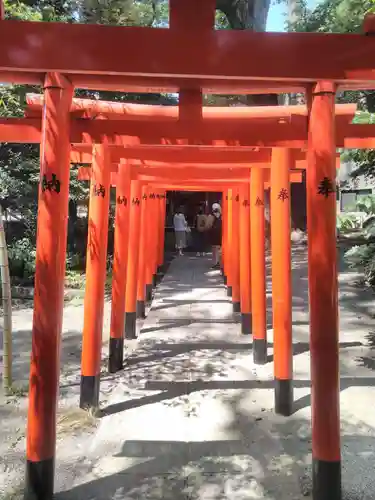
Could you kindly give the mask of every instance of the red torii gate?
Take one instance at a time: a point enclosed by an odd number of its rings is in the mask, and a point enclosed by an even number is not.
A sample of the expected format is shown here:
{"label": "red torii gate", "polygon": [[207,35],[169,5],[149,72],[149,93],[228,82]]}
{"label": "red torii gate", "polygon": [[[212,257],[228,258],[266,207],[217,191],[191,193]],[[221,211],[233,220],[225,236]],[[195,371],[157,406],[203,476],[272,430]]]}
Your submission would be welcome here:
{"label": "red torii gate", "polygon": [[[313,468],[313,500],[337,500],[341,499],[338,352],[336,246],[335,231],[335,197],[332,190],[319,190],[321,182],[331,183],[334,176],[335,147],[346,142],[335,141],[334,98],[337,88],[368,89],[374,87],[374,38],[357,35],[294,33],[285,34],[213,31],[215,0],[204,2],[171,0],[171,29],[125,28],[121,27],[8,21],[1,22],[0,39],[0,80],[18,83],[43,83],[45,99],[42,129],[41,176],[58,175],[61,188],[58,194],[42,184],[40,190],[37,259],[33,329],[33,351],[31,367],[27,464],[26,499],[52,499],[55,444],[55,421],[58,356],[63,300],[62,286],[64,271],[68,190],[69,134],[69,113],[74,85],[86,88],[121,90],[162,87],[171,89],[200,88],[218,93],[237,89],[243,92],[286,92],[304,88],[309,100],[307,189],[308,195],[309,262],[309,293],[311,321]],[[267,129],[258,127],[252,136],[237,136],[237,141],[273,146],[306,147],[306,135],[301,133],[298,146],[290,144],[290,126],[283,143],[279,135],[278,144],[262,142],[262,134]],[[125,46],[136,48],[125,59],[113,48]],[[100,142],[105,129],[98,119],[95,125],[96,142]],[[195,21],[194,39],[190,30],[194,10],[199,9],[201,14]],[[368,34],[374,31],[374,17],[369,17],[364,27]],[[93,141],[92,129],[90,136],[78,125],[78,137]],[[202,136],[203,141],[219,140],[206,131]],[[118,131],[112,124],[113,140],[121,141]],[[169,138],[179,138],[171,125]],[[160,137],[156,128],[149,125],[154,137]],[[153,55],[153,66],[148,65],[150,51]],[[328,407],[332,418],[325,418]],[[38,422],[31,419],[34,414],[38,415]],[[125,135],[126,125],[120,132]]]}

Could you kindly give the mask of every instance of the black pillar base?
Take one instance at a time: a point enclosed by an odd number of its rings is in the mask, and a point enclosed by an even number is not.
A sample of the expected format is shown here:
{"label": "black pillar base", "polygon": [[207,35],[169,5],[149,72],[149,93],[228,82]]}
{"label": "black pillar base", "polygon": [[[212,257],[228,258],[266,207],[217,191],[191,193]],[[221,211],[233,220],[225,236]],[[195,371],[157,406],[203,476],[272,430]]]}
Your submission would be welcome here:
{"label": "black pillar base", "polygon": [[160,265],[159,265],[157,269],[157,273],[162,274],[163,274],[164,268],[164,264]]}
{"label": "black pillar base", "polygon": [[152,301],[153,295],[152,297],[153,285],[151,284],[146,284],[146,300],[148,303],[152,302]]}
{"label": "black pillar base", "polygon": [[293,384],[292,380],[288,379],[288,380],[275,379],[275,412],[280,415],[286,416],[290,416],[293,412]]}
{"label": "black pillar base", "polygon": [[230,286],[227,286],[227,295],[228,297],[232,297],[232,286],[228,285]]}
{"label": "black pillar base", "polygon": [[109,373],[115,373],[123,369],[123,362],[124,338],[110,338],[109,345],[109,356],[108,369]]}
{"label": "black pillar base", "polygon": [[34,462],[27,460],[26,465],[26,477],[24,495],[24,500],[52,500],[54,491],[54,458],[49,459],[38,462]]}
{"label": "black pillar base", "polygon": [[244,335],[251,335],[252,331],[252,318],[251,313],[242,313],[241,316],[241,333]]}
{"label": "black pillar base", "polygon": [[98,408],[99,406],[99,396],[100,378],[100,374],[93,376],[81,376],[80,399],[80,403],[79,405],[81,409]]}
{"label": "black pillar base", "polygon": [[254,338],[253,341],[253,359],[255,364],[257,364],[262,365],[267,363],[267,340],[263,339],[258,339]]}
{"label": "black pillar base", "polygon": [[157,284],[157,274],[155,274],[154,273],[153,278],[152,284],[153,288],[155,288]]}
{"label": "black pillar base", "polygon": [[125,315],[125,338],[128,339],[136,339],[136,321],[137,313],[135,312],[126,312]]}
{"label": "black pillar base", "polygon": [[227,277],[224,273],[223,275],[223,280],[225,287],[227,284]]}
{"label": "black pillar base", "polygon": [[329,462],[313,458],[312,465],[313,492],[312,496],[313,500],[341,500],[342,497],[341,492],[341,461]]}
{"label": "black pillar base", "polygon": [[240,302],[233,302],[232,305],[234,314],[235,313],[240,313],[241,311],[241,307]]}
{"label": "black pillar base", "polygon": [[146,317],[146,310],[145,301],[143,300],[138,300],[137,303],[137,315],[136,313],[137,319],[145,319]]}

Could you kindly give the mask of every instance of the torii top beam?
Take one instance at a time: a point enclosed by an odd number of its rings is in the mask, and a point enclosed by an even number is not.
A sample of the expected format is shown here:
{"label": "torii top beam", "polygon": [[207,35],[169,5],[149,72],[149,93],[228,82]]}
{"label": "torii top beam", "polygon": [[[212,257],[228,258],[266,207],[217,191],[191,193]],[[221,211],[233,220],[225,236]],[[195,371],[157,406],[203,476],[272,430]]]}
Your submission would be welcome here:
{"label": "torii top beam", "polygon": [[[194,37],[188,29],[161,29],[58,23],[15,21],[3,21],[0,33],[0,71],[21,72],[41,75],[50,72],[59,72],[65,74],[95,75],[96,81],[100,82],[101,75],[130,76],[146,77],[150,82],[157,77],[194,80],[201,86],[206,86],[206,79],[243,81],[256,80],[285,81],[294,84],[330,80],[339,83],[350,83],[366,85],[374,81],[374,69],[375,38],[357,34],[295,33],[265,33],[245,31],[220,30],[216,31],[203,26],[201,30],[194,30]],[[123,47],[133,47],[124,58],[122,53]]]}
{"label": "torii top beam", "polygon": [[[237,128],[231,126],[208,126],[194,127],[193,133],[190,126],[185,128],[182,124],[153,122],[137,122],[123,121],[78,119],[71,122],[71,144],[85,144],[89,145],[106,142],[109,144],[126,146],[136,144],[188,146],[192,148],[203,145],[217,147],[226,147],[237,148],[239,152],[242,147],[261,148],[284,147],[298,149],[307,149],[307,128],[288,124],[280,124],[276,126],[260,125]],[[0,120],[0,142],[19,143],[40,143],[41,135],[41,118],[6,118]],[[336,147],[365,149],[370,148],[375,148],[375,124],[362,125],[344,124],[337,117],[336,122]]]}
{"label": "torii top beam", "polygon": [[[243,151],[228,147],[219,147],[215,148],[211,147],[155,146],[139,145],[126,147],[120,146],[109,146],[111,155],[111,162],[115,163],[119,163],[121,159],[135,160],[132,164],[139,164],[155,166],[155,162],[159,162],[159,166],[166,166],[172,164],[176,167],[194,167],[198,166],[212,168],[229,168],[234,166],[234,164],[242,164],[246,169],[246,165],[254,163],[270,163],[272,158],[272,149],[264,149],[253,150],[244,147]],[[71,163],[88,164],[92,162],[92,147],[89,145],[73,145],[71,151]],[[295,150],[294,155],[294,161],[305,160],[306,153],[302,151]]]}
{"label": "torii top beam", "polygon": [[[86,99],[73,98],[71,108],[71,114],[75,117],[90,118],[99,116],[112,119],[117,118],[134,120],[155,120],[162,119],[175,121],[179,119],[181,110],[178,106],[148,105]],[[307,105],[294,105],[292,106],[237,106],[233,107],[202,106],[200,116],[204,120],[217,120],[221,121],[265,119],[269,118],[288,119],[299,116],[308,117]],[[25,116],[41,116],[44,99],[43,95],[37,94],[27,94]],[[356,104],[340,104],[335,107],[336,116],[345,117],[348,123],[352,121],[357,108]],[[186,107],[188,112],[192,106],[187,103]]]}
{"label": "torii top beam", "polygon": [[[207,186],[213,186],[215,187],[225,185],[236,185],[250,182],[250,172],[246,175],[236,177],[232,175],[230,176],[223,176],[216,178],[192,177],[186,178],[180,177],[176,179],[161,175],[154,175],[136,172],[133,177],[144,182],[157,184],[158,183],[162,183],[169,186],[176,186],[182,188],[182,186],[199,186],[203,189]],[[86,167],[81,167],[78,171],[78,181],[90,180],[91,176],[91,169]],[[302,172],[295,171],[289,173],[290,182],[301,183],[302,181]],[[117,180],[118,172],[111,172],[111,184],[115,187]],[[270,170],[264,170],[263,177],[264,182],[270,182]]]}

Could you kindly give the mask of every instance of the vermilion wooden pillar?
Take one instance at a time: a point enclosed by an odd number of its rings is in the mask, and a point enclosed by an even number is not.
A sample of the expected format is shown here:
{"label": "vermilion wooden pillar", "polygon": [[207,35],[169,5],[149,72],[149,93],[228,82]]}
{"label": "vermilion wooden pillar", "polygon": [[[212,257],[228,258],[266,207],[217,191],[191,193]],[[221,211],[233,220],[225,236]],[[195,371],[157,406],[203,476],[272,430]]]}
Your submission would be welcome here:
{"label": "vermilion wooden pillar", "polygon": [[242,334],[251,334],[251,291],[250,248],[250,189],[249,184],[246,184],[241,187],[240,194],[240,216],[239,220],[240,224],[240,281],[241,303],[241,328]]}
{"label": "vermilion wooden pillar", "polygon": [[140,224],[139,252],[137,282],[137,305],[136,307],[138,319],[144,319],[146,316],[146,270],[147,258],[149,251],[148,240],[147,235],[150,230],[150,219],[147,212],[149,212],[149,206],[150,200],[148,199],[149,191],[147,186],[143,186],[142,191],[141,213]]}
{"label": "vermilion wooden pillar", "polygon": [[70,162],[69,112],[73,93],[73,88],[63,76],[58,74],[47,74],[44,86],[44,102],[40,158],[40,186],[39,190],[34,305],[32,335],[27,436],[25,500],[44,500],[53,498],[56,433],[56,408],[59,378],[60,361],[59,356],[61,338],[64,292],[64,284],[66,253]]}
{"label": "vermilion wooden pillar", "polygon": [[165,191],[161,191],[159,199],[159,211],[160,215],[159,220],[159,237],[158,260],[158,267],[161,271],[164,264],[164,257],[165,235],[165,229],[166,207],[166,195]]}
{"label": "vermilion wooden pillar", "polygon": [[104,145],[94,145],[93,150],[92,167],[90,187],[88,235],[86,262],[86,282],[84,306],[84,322],[82,348],[81,386],[80,403],[80,408],[98,408],[99,402],[100,367],[101,356],[106,270],[110,189],[110,153],[108,147]]}
{"label": "vermilion wooden pillar", "polygon": [[151,229],[150,234],[151,238],[150,251],[150,269],[152,277],[151,283],[154,288],[156,286],[157,276],[158,247],[159,229],[159,212],[157,204],[157,196],[158,190],[153,188],[152,193],[150,207],[150,225]]}
{"label": "vermilion wooden pillar", "polygon": [[137,282],[138,268],[140,237],[141,207],[142,199],[142,185],[140,181],[133,179],[131,183],[129,233],[128,240],[129,244],[128,251],[128,262],[126,288],[125,311],[125,339],[136,339],[136,314],[137,292]]}
{"label": "vermilion wooden pillar", "polygon": [[250,206],[251,228],[250,240],[251,242],[251,277],[252,281],[251,292],[252,316],[253,351],[254,363],[259,364],[265,364],[267,361],[267,335],[266,312],[265,249],[265,224],[264,201],[264,188],[263,169],[259,168],[253,168],[251,172],[250,189]]}
{"label": "vermilion wooden pillar", "polygon": [[156,208],[153,203],[155,194],[155,190],[151,185],[148,191],[149,197],[147,204],[147,208],[145,216],[147,220],[147,224],[146,243],[147,252],[145,258],[145,273],[146,301],[151,302],[152,298],[152,294],[154,282],[154,270],[153,266],[155,249],[154,246],[156,244],[155,237],[157,238],[157,232],[154,226],[155,221],[154,220],[155,213],[154,212]]}
{"label": "vermilion wooden pillar", "polygon": [[240,305],[240,235],[240,227],[239,223],[240,207],[239,198],[240,200],[239,191],[239,187],[232,190],[233,194],[232,211],[232,240],[231,263],[232,295],[233,311],[237,313],[241,312]]}
{"label": "vermilion wooden pillar", "polygon": [[112,289],[111,320],[109,350],[109,363],[108,367],[109,373],[114,373],[122,369],[123,365],[124,329],[126,280],[127,270],[128,239],[129,217],[129,204],[130,190],[131,168],[126,162],[119,163],[116,188],[116,202],[113,269]]}
{"label": "vermilion wooden pillar", "polygon": [[227,195],[227,214],[226,237],[226,265],[227,287],[227,296],[232,298],[232,268],[231,264],[232,258],[232,249],[233,235],[232,237],[233,219],[232,215],[233,209],[233,202],[234,204],[233,195],[233,190],[228,188]]}
{"label": "vermilion wooden pillar", "polygon": [[275,412],[288,417],[292,413],[293,401],[293,389],[292,385],[293,371],[292,330],[292,300],[291,277],[291,218],[290,209],[291,205],[290,194],[290,170],[293,160],[292,150],[284,148],[274,148],[272,152],[271,181],[271,238],[272,260],[272,290],[273,324],[274,365],[275,387]]}
{"label": "vermilion wooden pillar", "polygon": [[337,275],[336,222],[335,115],[335,86],[329,82],[321,82],[314,87],[310,100],[310,109],[307,166],[307,210],[310,331],[312,402],[312,444],[313,466],[313,500],[341,500],[341,476],[339,382],[338,304]]}
{"label": "vermilion wooden pillar", "polygon": [[222,197],[222,257],[221,261],[223,279],[226,286],[227,282],[226,269],[226,257],[227,237],[227,224],[228,218],[227,214],[228,206],[228,197],[227,190],[224,190]]}

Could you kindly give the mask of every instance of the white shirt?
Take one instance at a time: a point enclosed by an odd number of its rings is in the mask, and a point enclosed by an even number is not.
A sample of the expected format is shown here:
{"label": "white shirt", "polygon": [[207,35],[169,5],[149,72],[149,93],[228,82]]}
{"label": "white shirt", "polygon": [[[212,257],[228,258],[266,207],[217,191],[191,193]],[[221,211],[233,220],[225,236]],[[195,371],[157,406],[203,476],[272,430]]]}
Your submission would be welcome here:
{"label": "white shirt", "polygon": [[174,225],[174,230],[177,231],[185,231],[186,229],[187,223],[184,214],[180,213],[174,215],[173,223]]}

